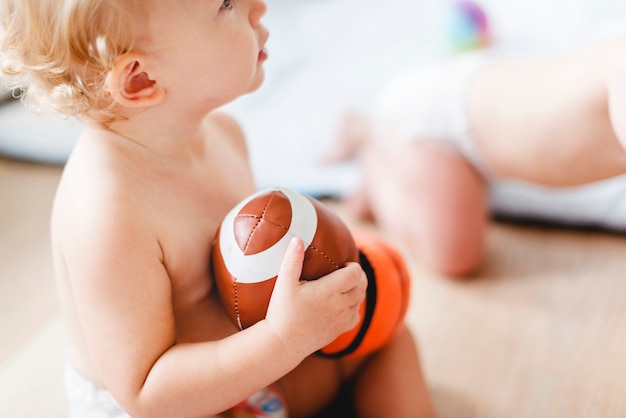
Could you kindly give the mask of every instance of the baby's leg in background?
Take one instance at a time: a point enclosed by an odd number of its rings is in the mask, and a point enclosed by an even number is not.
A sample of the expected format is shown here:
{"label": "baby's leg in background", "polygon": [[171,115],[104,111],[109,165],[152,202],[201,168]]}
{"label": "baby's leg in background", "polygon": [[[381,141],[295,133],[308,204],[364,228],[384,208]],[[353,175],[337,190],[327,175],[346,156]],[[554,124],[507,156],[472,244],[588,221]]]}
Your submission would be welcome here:
{"label": "baby's leg in background", "polygon": [[469,274],[478,267],[483,258],[485,229],[487,220],[487,205],[486,186],[484,180],[464,157],[444,142],[418,141],[392,143],[384,147],[373,144],[363,149],[360,157],[364,176],[365,195],[374,219],[381,228],[427,266],[444,275],[459,276]]}

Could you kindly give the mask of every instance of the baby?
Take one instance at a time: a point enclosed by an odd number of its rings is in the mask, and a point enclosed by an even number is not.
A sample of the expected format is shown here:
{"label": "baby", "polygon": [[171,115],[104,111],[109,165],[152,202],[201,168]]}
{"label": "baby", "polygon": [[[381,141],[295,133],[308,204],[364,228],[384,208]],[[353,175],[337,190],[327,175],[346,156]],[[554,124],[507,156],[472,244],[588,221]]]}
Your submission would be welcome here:
{"label": "baby", "polygon": [[360,265],[353,263],[317,281],[299,282],[304,250],[302,241],[293,240],[281,267],[266,319],[239,333],[226,314],[217,296],[209,268],[211,245],[219,223],[231,207],[255,190],[244,138],[238,124],[217,109],[239,96],[256,90],[263,82],[268,32],[260,22],[267,8],[263,0],[185,0],[181,1],[111,0],[0,0],[0,69],[10,87],[20,89],[33,107],[79,117],[86,126],[65,168],[54,203],[51,228],[56,277],[68,333],[67,389],[73,417],[107,416],[186,417],[246,414],[253,417],[254,401],[266,398],[275,416],[303,417],[320,413],[341,392],[352,393],[357,416],[427,417],[433,415],[412,336],[406,328],[390,344],[368,357],[351,360],[331,360],[311,355],[357,323],[359,306],[368,284]]}
{"label": "baby", "polygon": [[[557,55],[519,58],[497,57],[494,51],[479,51],[447,59],[427,67],[414,68],[391,79],[382,90],[372,118],[350,114],[342,140],[331,159],[342,159],[356,153],[364,175],[363,187],[348,199],[349,207],[360,216],[371,216],[386,231],[400,240],[429,267],[444,276],[465,276],[479,268],[483,258],[487,215],[500,210],[491,193],[505,182],[521,182],[542,191],[575,190],[580,186],[598,184],[626,173],[626,55],[626,38],[617,38],[583,46],[577,50]],[[604,224],[606,219],[590,219],[590,223]],[[606,202],[607,208],[614,203],[614,195]]]}

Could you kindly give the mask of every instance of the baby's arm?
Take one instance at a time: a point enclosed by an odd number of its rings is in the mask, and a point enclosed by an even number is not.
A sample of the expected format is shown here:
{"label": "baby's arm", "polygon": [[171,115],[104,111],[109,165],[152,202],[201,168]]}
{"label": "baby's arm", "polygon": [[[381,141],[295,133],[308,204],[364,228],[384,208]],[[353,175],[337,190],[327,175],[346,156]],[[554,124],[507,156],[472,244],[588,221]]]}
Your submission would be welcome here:
{"label": "baby's arm", "polygon": [[91,353],[105,384],[124,408],[133,416],[205,416],[221,412],[294,369],[303,359],[355,325],[358,319],[358,306],[364,296],[366,280],[358,264],[351,265],[315,282],[299,282],[304,249],[300,242],[290,248],[279,276],[266,320],[224,339],[210,342],[177,344],[175,317],[172,308],[172,283],[165,267],[166,262],[157,237],[145,233],[153,230],[144,216],[116,212],[111,206],[102,205],[101,212],[93,215],[98,219],[104,219],[99,228],[89,230],[90,243],[76,239],[67,241],[73,247],[67,249],[70,274],[77,279],[73,284],[74,295]]}
{"label": "baby's arm", "polygon": [[[282,377],[292,370],[306,357],[332,341],[340,334],[354,327],[359,319],[359,306],[364,297],[367,283],[364,273],[358,264],[353,263],[315,282],[299,281],[305,251],[301,240],[293,240],[281,267],[269,307],[266,319],[242,331],[220,341],[199,344],[177,345],[169,349],[156,363],[150,372],[142,391],[150,390],[154,395],[154,410],[160,411],[163,394],[179,393],[170,400],[173,413],[177,416],[186,416],[181,411],[187,412],[192,416],[209,411],[215,413],[228,408],[257,391]],[[173,379],[181,380],[172,387]]]}

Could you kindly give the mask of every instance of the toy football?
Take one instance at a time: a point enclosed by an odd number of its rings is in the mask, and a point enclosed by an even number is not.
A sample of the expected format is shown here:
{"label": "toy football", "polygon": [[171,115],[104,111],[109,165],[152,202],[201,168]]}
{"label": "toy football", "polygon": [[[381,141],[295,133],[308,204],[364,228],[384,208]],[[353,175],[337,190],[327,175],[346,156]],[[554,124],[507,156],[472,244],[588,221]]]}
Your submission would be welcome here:
{"label": "toy football", "polygon": [[409,288],[409,278],[401,258],[393,249],[373,235],[357,235],[364,247],[359,250],[351,232],[335,212],[319,201],[287,188],[272,188],[256,193],[243,200],[227,214],[220,226],[214,243],[212,265],[217,288],[227,313],[240,329],[248,327],[264,318],[280,266],[290,240],[295,236],[302,240],[306,248],[301,280],[314,280],[342,267],[349,261],[359,261],[368,277],[368,289],[366,298],[360,308],[361,321],[355,328],[341,335],[317,354],[329,357],[353,357],[365,354],[385,344],[402,321],[408,304]]}
{"label": "toy football", "polygon": [[358,261],[358,251],[348,228],[330,209],[317,200],[309,198],[290,189],[281,188],[262,191],[245,199],[229,212],[220,225],[213,252],[213,268],[217,286],[227,311],[242,330],[264,318],[279,269],[288,244],[292,237],[299,237],[305,245],[305,259],[301,279],[308,280],[316,279],[344,266],[348,261]]}

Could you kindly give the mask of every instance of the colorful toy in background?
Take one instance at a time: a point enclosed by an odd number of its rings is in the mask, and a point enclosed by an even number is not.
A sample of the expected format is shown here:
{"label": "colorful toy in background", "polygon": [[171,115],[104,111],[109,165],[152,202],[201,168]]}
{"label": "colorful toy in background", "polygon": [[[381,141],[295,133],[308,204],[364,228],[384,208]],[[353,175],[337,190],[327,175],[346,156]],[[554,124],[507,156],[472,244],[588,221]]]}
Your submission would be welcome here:
{"label": "colorful toy in background", "polygon": [[487,15],[483,9],[475,2],[464,0],[454,2],[451,13],[448,31],[449,43],[453,51],[460,52],[484,48],[490,45],[492,41]]}

